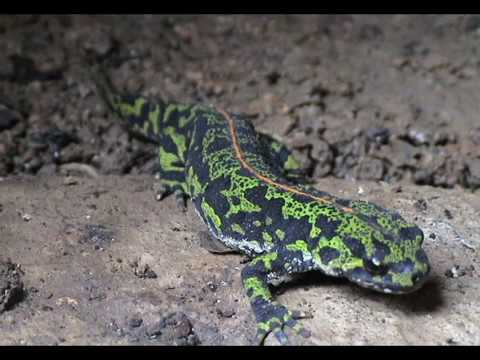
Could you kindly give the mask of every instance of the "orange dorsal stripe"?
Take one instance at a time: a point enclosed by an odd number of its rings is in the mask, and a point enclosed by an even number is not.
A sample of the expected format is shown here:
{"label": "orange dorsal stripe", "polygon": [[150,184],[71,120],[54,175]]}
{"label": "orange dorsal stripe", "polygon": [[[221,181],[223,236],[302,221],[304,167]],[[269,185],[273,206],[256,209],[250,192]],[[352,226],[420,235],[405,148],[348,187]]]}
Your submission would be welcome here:
{"label": "orange dorsal stripe", "polygon": [[253,174],[257,178],[266,183],[281,189],[285,191],[290,192],[310,198],[321,203],[328,204],[332,205],[339,208],[344,211],[352,213],[353,209],[346,207],[341,206],[337,204],[333,203],[331,199],[323,197],[318,197],[308,193],[302,191],[296,188],[283,184],[277,182],[259,173],[246,161],[245,157],[238,140],[237,130],[234,121],[228,113],[221,109],[218,109],[219,113],[221,113],[227,121],[228,123],[234,149],[237,158],[243,167]]}

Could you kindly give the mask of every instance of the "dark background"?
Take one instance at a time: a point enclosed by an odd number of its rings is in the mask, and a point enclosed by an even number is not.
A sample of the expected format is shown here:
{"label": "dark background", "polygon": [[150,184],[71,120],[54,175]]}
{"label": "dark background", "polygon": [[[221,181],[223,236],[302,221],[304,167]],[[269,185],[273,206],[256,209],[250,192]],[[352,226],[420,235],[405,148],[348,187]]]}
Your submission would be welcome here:
{"label": "dark background", "polygon": [[251,114],[258,129],[278,136],[293,149],[315,178],[331,176],[342,178],[395,182],[402,181],[450,188],[456,186],[475,190],[480,184],[479,60],[480,17],[469,15],[240,15],[162,16],[158,15],[80,16],[2,15],[0,22],[0,177],[21,173],[49,175],[58,172],[63,164],[76,163],[92,165],[100,174],[155,173],[156,149],[129,137],[107,112],[85,74],[84,53],[107,65],[117,89],[180,102],[200,102]]}

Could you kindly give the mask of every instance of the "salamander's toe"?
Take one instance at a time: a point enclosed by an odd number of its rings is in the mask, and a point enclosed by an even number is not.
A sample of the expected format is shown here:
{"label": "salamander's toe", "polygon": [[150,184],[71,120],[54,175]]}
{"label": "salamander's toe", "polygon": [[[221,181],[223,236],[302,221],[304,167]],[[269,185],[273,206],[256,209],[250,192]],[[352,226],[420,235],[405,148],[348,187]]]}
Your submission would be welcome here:
{"label": "salamander's toe", "polygon": [[306,338],[310,337],[311,333],[300,324],[297,320],[298,319],[312,316],[299,312],[291,312],[281,305],[276,304],[271,307],[272,314],[282,314],[282,316],[271,316],[269,320],[258,324],[258,329],[256,338],[259,345],[263,345],[268,335],[272,333],[281,345],[287,345],[290,343],[288,335],[285,331],[288,326],[294,333]]}

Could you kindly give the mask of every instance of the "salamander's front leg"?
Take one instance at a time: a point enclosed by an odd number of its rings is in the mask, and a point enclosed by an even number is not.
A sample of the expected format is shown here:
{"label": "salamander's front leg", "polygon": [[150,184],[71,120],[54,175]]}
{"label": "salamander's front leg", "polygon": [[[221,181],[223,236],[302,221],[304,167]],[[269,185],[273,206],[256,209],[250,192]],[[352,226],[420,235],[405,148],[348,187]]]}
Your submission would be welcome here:
{"label": "salamander's front leg", "polygon": [[272,332],[281,344],[287,344],[288,338],[284,331],[285,325],[291,328],[297,333],[305,337],[309,337],[310,333],[301,326],[297,321],[301,316],[296,316],[285,307],[274,301],[267,282],[268,277],[277,273],[281,268],[281,263],[276,252],[272,252],[256,258],[249,263],[242,271],[242,280],[251,304],[257,323],[257,334],[256,338],[260,346],[263,343],[267,335]]}

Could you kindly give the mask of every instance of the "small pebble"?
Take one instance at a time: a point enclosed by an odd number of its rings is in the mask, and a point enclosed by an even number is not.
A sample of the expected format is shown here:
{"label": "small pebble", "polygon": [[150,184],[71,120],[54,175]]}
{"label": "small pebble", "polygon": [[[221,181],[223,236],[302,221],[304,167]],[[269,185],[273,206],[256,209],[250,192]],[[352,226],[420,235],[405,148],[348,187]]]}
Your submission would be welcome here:
{"label": "small pebble", "polygon": [[232,308],[217,308],[216,310],[218,315],[224,318],[228,318],[232,317],[235,313],[235,310]]}
{"label": "small pebble", "polygon": [[431,134],[425,131],[420,130],[416,129],[410,129],[407,134],[407,140],[408,140],[415,146],[426,145],[430,144],[432,140],[431,138]]}
{"label": "small pebble", "polygon": [[69,186],[78,184],[78,180],[71,176],[67,176],[66,178],[65,176],[64,182],[63,180],[64,185],[68,185]]}
{"label": "small pebble", "polygon": [[143,322],[143,319],[139,318],[131,318],[128,323],[129,328],[137,328],[141,326]]}
{"label": "small pebble", "polygon": [[19,114],[13,111],[8,109],[2,105],[0,105],[0,131],[7,130],[12,128],[20,121],[20,117]]}
{"label": "small pebble", "polygon": [[389,129],[387,128],[381,128],[374,127],[367,129],[366,133],[367,137],[370,141],[374,141],[379,144],[388,144],[391,134]]}
{"label": "small pebble", "polygon": [[444,213],[448,220],[449,219],[453,219],[453,216],[451,212],[447,209],[446,210],[445,208]]}
{"label": "small pebble", "polygon": [[22,219],[27,222],[31,220],[31,216],[30,215],[25,213],[25,214],[22,215]]}
{"label": "small pebble", "polygon": [[427,203],[425,199],[420,199],[416,201],[414,205],[417,210],[422,211],[426,211],[427,209]]}
{"label": "small pebble", "polygon": [[448,338],[447,340],[447,344],[452,345],[453,345],[457,344],[457,340],[456,342],[453,338]]}
{"label": "small pebble", "polygon": [[398,185],[394,185],[392,188],[392,192],[397,193],[399,193],[403,191],[403,190],[402,186]]}
{"label": "small pebble", "polygon": [[207,284],[208,288],[213,292],[215,292],[217,289],[218,288],[216,284],[210,281]]}
{"label": "small pebble", "polygon": [[445,272],[445,276],[451,278],[457,278],[465,275],[466,274],[465,270],[461,270],[459,265],[454,265],[453,267],[449,269]]}

